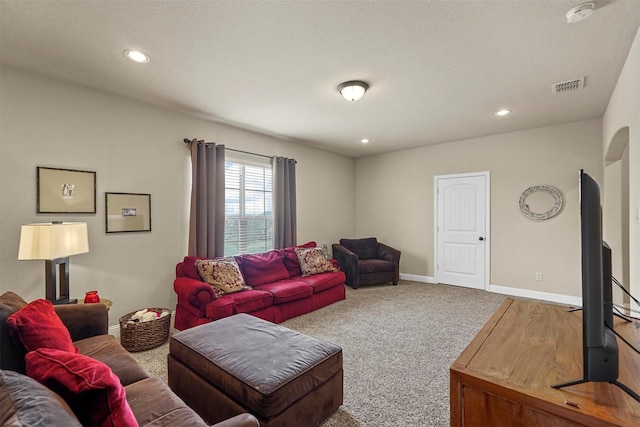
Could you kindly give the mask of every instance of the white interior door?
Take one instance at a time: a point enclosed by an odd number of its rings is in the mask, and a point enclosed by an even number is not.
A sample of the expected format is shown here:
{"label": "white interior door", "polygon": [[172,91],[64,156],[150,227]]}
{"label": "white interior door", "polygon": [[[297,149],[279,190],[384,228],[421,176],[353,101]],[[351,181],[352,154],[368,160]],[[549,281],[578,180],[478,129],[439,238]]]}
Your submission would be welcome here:
{"label": "white interior door", "polygon": [[435,180],[436,194],[436,282],[481,289],[486,289],[487,284],[489,235],[488,231],[488,173],[438,176]]}

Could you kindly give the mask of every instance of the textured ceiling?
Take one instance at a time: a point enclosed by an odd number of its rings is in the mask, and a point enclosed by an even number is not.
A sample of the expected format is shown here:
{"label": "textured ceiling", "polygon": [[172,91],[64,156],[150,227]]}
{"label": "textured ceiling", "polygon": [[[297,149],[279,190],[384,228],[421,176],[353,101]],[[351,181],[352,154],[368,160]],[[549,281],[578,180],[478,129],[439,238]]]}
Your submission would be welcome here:
{"label": "textured ceiling", "polygon": [[[564,14],[581,1],[382,1],[368,2],[336,1],[32,1],[0,0],[0,60],[5,64],[192,114],[355,157],[602,116],[640,23],[640,0],[597,1],[593,17],[579,23],[567,25]],[[359,102],[345,102],[335,88],[341,82],[354,79],[366,80],[371,88]],[[585,89],[556,95],[551,92],[552,84],[585,76]],[[135,64],[123,58],[124,49],[139,49],[152,57],[148,65]],[[502,107],[514,110],[508,117],[495,117],[493,113]],[[365,145],[358,141],[365,137],[372,141]],[[216,135],[199,135],[213,141]]]}

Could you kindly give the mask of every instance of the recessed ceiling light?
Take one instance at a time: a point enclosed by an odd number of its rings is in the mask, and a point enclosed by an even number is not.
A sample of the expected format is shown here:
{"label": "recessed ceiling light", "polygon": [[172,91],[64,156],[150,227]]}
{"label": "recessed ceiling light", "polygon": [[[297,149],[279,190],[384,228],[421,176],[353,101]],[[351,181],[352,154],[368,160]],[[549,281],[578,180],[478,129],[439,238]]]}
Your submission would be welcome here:
{"label": "recessed ceiling light", "polygon": [[141,52],[133,50],[127,50],[123,53],[127,58],[135,62],[141,63],[145,63],[149,62],[150,58],[145,54]]}
{"label": "recessed ceiling light", "polygon": [[509,114],[513,111],[507,109],[503,109],[498,111],[493,115],[500,116],[504,116]]}
{"label": "recessed ceiling light", "polygon": [[364,139],[361,139],[361,143],[365,144],[370,142],[370,140],[366,138],[362,138]]}

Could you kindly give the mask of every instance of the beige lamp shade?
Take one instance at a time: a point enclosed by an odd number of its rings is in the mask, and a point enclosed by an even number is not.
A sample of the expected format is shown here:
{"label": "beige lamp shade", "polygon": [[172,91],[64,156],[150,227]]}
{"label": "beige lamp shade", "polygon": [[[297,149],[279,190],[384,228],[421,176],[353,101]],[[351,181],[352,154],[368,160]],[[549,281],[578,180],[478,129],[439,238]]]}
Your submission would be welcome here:
{"label": "beige lamp shade", "polygon": [[87,226],[87,224],[82,222],[63,222],[59,223],[38,223],[22,225],[21,230],[18,260],[52,260],[66,257],[77,254],[89,252]]}

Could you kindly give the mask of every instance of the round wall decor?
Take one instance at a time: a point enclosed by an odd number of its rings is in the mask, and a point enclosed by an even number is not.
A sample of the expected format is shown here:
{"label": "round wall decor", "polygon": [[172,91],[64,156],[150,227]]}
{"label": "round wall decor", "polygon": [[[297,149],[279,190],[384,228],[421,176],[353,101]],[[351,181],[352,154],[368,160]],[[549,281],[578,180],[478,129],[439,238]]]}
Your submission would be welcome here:
{"label": "round wall decor", "polygon": [[546,220],[556,215],[561,210],[563,202],[563,198],[560,192],[555,187],[548,185],[539,185],[530,187],[523,191],[519,200],[519,207],[521,212],[525,217],[536,220]]}

